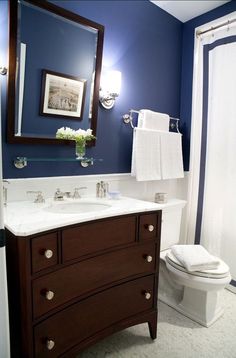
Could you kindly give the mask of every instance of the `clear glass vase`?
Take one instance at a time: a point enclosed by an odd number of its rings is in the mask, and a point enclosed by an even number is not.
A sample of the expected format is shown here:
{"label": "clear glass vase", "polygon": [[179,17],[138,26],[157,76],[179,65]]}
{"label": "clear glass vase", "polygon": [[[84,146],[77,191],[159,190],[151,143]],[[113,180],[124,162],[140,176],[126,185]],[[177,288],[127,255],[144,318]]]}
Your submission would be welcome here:
{"label": "clear glass vase", "polygon": [[86,142],[76,142],[75,148],[76,152],[76,158],[79,159],[83,159],[85,157],[86,151]]}

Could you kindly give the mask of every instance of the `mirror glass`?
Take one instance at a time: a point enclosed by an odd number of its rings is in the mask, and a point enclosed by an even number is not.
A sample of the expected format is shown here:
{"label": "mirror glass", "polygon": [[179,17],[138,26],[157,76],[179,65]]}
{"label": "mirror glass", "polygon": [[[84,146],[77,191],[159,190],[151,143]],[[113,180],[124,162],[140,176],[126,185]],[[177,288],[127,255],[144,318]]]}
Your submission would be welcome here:
{"label": "mirror glass", "polygon": [[103,26],[47,2],[42,2],[38,0],[18,0],[10,3],[10,48],[8,118],[9,124],[8,138],[12,142],[38,142],[57,143],[62,141],[55,138],[57,129],[63,127],[69,127],[76,130],[80,128],[85,129],[91,128],[96,136],[99,87],[104,27]]}

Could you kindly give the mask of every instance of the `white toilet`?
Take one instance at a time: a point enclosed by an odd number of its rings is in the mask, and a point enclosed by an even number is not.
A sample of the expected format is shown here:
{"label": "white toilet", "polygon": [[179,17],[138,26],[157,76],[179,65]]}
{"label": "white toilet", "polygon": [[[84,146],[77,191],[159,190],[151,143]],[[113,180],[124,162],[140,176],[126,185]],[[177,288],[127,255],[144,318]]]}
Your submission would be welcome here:
{"label": "white toilet", "polygon": [[171,246],[179,243],[181,218],[182,214],[182,210],[186,203],[185,201],[175,200],[163,210],[162,215],[161,251],[160,256],[159,290],[158,298],[162,301],[193,320],[207,327],[214,323],[223,313],[223,309],[221,305],[220,294],[223,289],[229,284],[231,278],[228,266],[221,260],[218,269],[192,272],[187,272],[180,262],[175,257],[170,251]]}

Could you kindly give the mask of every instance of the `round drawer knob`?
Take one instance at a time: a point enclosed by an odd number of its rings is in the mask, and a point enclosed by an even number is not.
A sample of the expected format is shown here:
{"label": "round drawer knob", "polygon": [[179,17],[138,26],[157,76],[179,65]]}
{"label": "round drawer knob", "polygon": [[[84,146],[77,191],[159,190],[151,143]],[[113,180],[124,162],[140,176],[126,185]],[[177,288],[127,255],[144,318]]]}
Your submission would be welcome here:
{"label": "round drawer knob", "polygon": [[145,292],[144,296],[145,294],[145,299],[148,300],[151,298],[151,293],[147,292]]}
{"label": "round drawer knob", "polygon": [[54,292],[49,290],[50,291],[46,291],[45,296],[47,300],[52,300],[54,297]]}
{"label": "round drawer knob", "polygon": [[146,257],[146,261],[149,263],[151,263],[153,259],[154,258],[150,255],[147,255]]}
{"label": "round drawer knob", "polygon": [[154,231],[154,226],[152,225],[148,225],[148,231],[150,232]]}
{"label": "round drawer knob", "polygon": [[47,339],[46,344],[48,350],[52,350],[54,348],[55,344],[55,342],[53,340],[49,339]]}
{"label": "round drawer knob", "polygon": [[53,255],[53,251],[49,249],[48,249],[44,251],[44,254],[45,258],[50,259]]}

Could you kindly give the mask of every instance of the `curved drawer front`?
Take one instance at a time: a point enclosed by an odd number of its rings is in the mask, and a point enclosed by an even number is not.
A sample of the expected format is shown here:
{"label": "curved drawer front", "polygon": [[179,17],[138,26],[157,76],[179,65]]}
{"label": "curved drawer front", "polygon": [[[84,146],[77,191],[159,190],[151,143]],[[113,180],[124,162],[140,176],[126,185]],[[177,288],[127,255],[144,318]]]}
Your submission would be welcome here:
{"label": "curved drawer front", "polygon": [[35,356],[38,358],[57,357],[77,344],[100,331],[122,320],[153,308],[154,276],[149,276],[144,278],[138,279],[106,290],[81,301],[58,313],[36,326],[34,331],[35,335]]}
{"label": "curved drawer front", "polygon": [[83,224],[77,227],[62,230],[62,259],[64,263],[74,259],[110,248],[135,242],[136,232],[136,216],[130,216],[126,217],[111,219],[107,219],[92,223]]}
{"label": "curved drawer front", "polygon": [[97,256],[66,267],[41,277],[33,281],[33,309],[34,317],[36,318],[46,313],[52,309],[76,297],[89,292],[103,286],[131,276],[143,273],[151,273],[155,271],[156,264],[155,259],[155,252],[156,248],[154,242],[142,245],[138,245]]}

